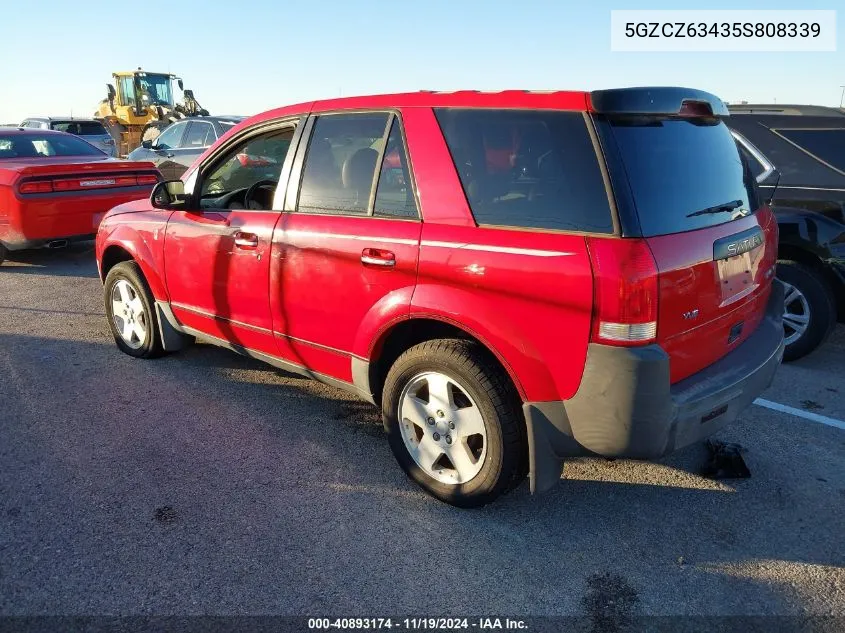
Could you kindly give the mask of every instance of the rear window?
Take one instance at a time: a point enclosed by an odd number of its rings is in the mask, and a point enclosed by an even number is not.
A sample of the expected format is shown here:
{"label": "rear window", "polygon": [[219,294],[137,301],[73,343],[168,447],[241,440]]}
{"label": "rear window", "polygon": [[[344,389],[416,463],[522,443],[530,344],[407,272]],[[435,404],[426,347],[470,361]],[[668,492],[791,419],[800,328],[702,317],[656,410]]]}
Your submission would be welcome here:
{"label": "rear window", "polygon": [[606,190],[595,151],[582,112],[474,109],[436,109],[436,114],[476,222],[481,225],[505,226],[599,233],[613,233],[613,223]]}
{"label": "rear window", "polygon": [[80,136],[101,136],[109,134],[102,124],[96,121],[55,121],[51,123],[51,128],[54,130],[65,132]]}
{"label": "rear window", "polygon": [[89,156],[98,155],[103,157],[104,153],[82,140],[70,135],[46,134],[31,133],[33,134],[18,134],[6,136],[0,135],[0,159],[29,158],[73,156]]}
{"label": "rear window", "polygon": [[845,129],[775,129],[774,131],[788,140],[798,145],[819,159],[839,170],[845,172]]}
{"label": "rear window", "polygon": [[[646,237],[683,232],[726,223],[756,210],[756,197],[751,170],[741,157],[733,137],[721,119],[699,118],[620,117],[600,120],[599,128],[606,151],[616,145],[626,174],[612,174],[616,191],[629,185],[642,233]],[[618,181],[627,176],[627,183]]]}

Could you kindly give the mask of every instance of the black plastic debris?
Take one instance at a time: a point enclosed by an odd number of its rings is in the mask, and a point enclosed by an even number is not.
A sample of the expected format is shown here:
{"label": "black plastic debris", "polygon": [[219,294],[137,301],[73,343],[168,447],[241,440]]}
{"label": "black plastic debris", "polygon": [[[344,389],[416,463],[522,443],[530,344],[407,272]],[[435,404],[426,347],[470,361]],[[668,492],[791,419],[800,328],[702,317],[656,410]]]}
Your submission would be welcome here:
{"label": "black plastic debris", "polygon": [[742,456],[746,449],[739,444],[722,442],[717,440],[709,439],[704,443],[709,453],[709,460],[701,472],[702,476],[712,479],[734,479],[749,478],[751,474]]}

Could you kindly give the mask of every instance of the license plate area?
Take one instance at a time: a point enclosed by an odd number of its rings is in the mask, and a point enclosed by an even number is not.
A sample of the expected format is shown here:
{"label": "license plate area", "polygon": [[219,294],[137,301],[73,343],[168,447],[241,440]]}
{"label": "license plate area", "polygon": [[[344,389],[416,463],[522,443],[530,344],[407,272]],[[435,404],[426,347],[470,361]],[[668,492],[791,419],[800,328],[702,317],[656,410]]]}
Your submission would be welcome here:
{"label": "license plate area", "polygon": [[757,272],[764,252],[762,247],[765,242],[761,227],[754,227],[747,230],[715,241],[713,245],[713,257],[717,265],[717,272],[720,289],[721,307],[739,300],[753,291],[756,287]]}

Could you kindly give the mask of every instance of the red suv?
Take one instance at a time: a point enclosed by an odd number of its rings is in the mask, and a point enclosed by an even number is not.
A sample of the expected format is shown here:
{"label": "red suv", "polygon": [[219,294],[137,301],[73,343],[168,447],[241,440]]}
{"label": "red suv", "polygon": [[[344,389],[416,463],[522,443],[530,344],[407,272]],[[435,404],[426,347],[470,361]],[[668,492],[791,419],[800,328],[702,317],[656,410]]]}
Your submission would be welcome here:
{"label": "red suv", "polygon": [[782,287],[774,278],[778,228],[724,122],[727,110],[712,94],[675,87],[581,92],[417,93],[328,100],[274,110],[242,122],[218,141],[179,180],[157,185],[150,199],[121,205],[106,215],[97,235],[97,255],[109,322],[118,346],[131,356],[149,358],[178,349],[197,338],[343,388],[381,406],[391,449],[407,475],[436,497],[459,506],[484,505],[529,475],[532,492],[558,482],[565,458],[583,454],[652,459],[707,436],[731,421],[770,383],[783,354]]}

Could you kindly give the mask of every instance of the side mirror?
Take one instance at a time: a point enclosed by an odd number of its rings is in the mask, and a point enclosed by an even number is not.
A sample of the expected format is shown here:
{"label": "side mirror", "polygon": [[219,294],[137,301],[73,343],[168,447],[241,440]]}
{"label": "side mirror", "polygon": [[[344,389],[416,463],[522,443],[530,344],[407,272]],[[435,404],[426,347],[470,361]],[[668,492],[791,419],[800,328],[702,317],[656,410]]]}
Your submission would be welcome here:
{"label": "side mirror", "polygon": [[113,100],[115,96],[116,92],[114,86],[108,82],[107,87],[108,100]]}
{"label": "side mirror", "polygon": [[153,142],[155,141],[147,139],[149,140],[143,140],[141,144],[142,147],[146,149],[151,149],[153,146]]}
{"label": "side mirror", "polygon": [[178,86],[180,90],[184,90],[183,85],[183,81],[180,77],[177,81]]}
{"label": "side mirror", "polygon": [[184,208],[187,200],[185,193],[184,184],[182,180],[174,180],[170,181],[159,182],[153,189],[150,196],[150,201],[153,208],[167,210]]}

